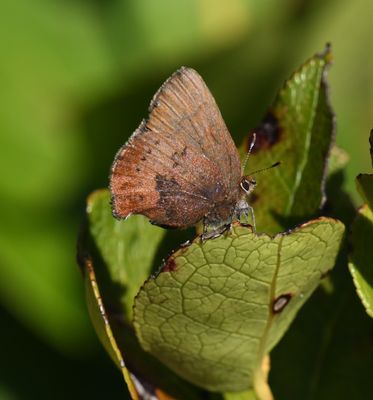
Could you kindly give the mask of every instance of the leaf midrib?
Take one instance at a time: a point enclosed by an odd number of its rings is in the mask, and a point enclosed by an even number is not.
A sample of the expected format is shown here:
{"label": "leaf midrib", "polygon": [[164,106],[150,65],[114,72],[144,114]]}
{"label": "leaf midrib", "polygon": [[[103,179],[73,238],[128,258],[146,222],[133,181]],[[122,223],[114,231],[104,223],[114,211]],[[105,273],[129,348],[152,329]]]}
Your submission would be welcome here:
{"label": "leaf midrib", "polygon": [[270,330],[272,325],[273,319],[273,314],[271,310],[271,301],[275,298],[277,278],[281,263],[281,256],[282,244],[284,239],[284,235],[281,235],[278,243],[276,267],[274,272],[272,281],[270,285],[268,305],[269,309],[268,317],[264,331],[261,339],[259,345],[257,359],[254,374],[254,387],[256,387],[255,383],[256,377],[261,380],[262,376],[262,361],[265,355],[266,351],[266,346]]}

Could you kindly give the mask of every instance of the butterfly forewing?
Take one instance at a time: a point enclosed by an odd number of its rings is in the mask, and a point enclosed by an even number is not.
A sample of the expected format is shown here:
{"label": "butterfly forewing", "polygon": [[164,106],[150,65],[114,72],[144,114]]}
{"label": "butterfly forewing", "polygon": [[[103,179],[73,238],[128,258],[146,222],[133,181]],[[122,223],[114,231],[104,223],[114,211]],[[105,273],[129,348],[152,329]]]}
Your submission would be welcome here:
{"label": "butterfly forewing", "polygon": [[114,214],[119,218],[123,218],[130,214],[142,214],[148,217],[156,224],[174,227],[185,227],[195,224],[220,203],[232,203],[236,200],[238,187],[241,174],[238,153],[213,97],[197,72],[188,68],[181,68],[164,83],[151,102],[149,119],[143,121],[127,143],[119,151],[112,166],[111,181]]}

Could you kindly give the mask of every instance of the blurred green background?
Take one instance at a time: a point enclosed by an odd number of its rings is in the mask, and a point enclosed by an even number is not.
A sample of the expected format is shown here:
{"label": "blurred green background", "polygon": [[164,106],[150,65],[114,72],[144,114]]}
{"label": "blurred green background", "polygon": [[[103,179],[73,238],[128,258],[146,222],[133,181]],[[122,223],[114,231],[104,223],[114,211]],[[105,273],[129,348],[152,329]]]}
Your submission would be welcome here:
{"label": "blurred green background", "polygon": [[373,3],[367,0],[282,0],[105,0],[62,0],[50,1],[2,0],[0,7],[0,191],[0,399],[101,398],[124,398],[121,377],[102,350],[90,324],[84,301],[83,284],[75,260],[75,244],[85,205],[85,198],[93,189],[107,186],[107,176],[114,154],[146,115],[149,102],[154,92],[171,73],[182,65],[194,67],[202,75],[217,100],[230,131],[238,144],[249,129],[258,123],[282,83],[291,72],[315,52],[323,49],[326,42],[332,42],[335,63],[330,72],[331,100],[337,115],[337,143],[350,154],[346,186],[359,204],[352,179],[360,172],[370,172],[368,134],[373,125],[373,26],[371,22]]}

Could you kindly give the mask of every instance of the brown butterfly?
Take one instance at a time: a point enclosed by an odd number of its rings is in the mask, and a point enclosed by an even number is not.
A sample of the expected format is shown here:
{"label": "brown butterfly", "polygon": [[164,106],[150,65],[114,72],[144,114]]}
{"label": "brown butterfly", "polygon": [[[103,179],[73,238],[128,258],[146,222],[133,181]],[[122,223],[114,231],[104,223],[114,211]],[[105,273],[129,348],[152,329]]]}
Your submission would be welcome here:
{"label": "brown butterfly", "polygon": [[193,69],[182,67],[171,76],[160,88],[151,102],[149,110],[150,114],[148,120],[143,120],[138,128],[116,155],[111,171],[110,184],[114,217],[125,218],[132,214],[141,214],[147,216],[153,224],[171,228],[186,228],[204,220],[204,239],[218,235],[230,226],[233,219],[251,214],[255,225],[253,212],[246,200],[247,196],[256,186],[256,180],[250,176],[243,176],[238,152],[212,95],[199,74]]}

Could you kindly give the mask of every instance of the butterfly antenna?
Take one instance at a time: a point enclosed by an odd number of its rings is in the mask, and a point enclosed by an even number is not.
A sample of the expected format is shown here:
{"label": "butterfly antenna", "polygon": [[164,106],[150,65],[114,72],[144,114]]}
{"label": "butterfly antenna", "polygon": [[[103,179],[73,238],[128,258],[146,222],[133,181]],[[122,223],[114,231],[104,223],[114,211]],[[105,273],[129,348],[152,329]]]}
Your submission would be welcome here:
{"label": "butterfly antenna", "polygon": [[246,167],[249,157],[254,146],[256,141],[256,133],[254,132],[252,136],[252,138],[248,151],[242,164],[242,170],[241,172],[243,176],[244,172],[244,171]]}
{"label": "butterfly antenna", "polygon": [[275,167],[279,166],[282,163],[279,161],[277,162],[272,165],[268,167],[257,170],[250,173],[249,175],[254,175],[262,172]]}

